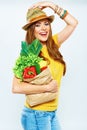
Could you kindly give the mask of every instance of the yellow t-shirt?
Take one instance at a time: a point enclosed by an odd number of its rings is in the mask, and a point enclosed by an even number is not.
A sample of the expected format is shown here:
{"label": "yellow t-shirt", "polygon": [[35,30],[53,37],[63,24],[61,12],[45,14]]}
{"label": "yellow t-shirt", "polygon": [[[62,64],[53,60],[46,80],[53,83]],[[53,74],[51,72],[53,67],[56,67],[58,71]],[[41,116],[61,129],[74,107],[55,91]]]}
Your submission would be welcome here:
{"label": "yellow t-shirt", "polygon": [[[63,72],[64,68],[63,64],[59,63],[61,62],[55,61],[49,56],[46,46],[44,45],[41,51],[42,51],[44,57],[45,56],[50,62],[49,67],[53,78],[57,81],[58,85],[58,93],[60,90],[60,85],[61,79],[63,75]],[[55,100],[54,100],[47,103],[42,104],[32,107],[31,107],[26,103],[28,102],[25,102],[25,106],[29,108],[31,108],[35,110],[49,111],[53,111],[57,109],[59,102],[58,104],[59,99],[58,101],[59,97],[59,93],[58,96]],[[54,35],[53,38],[55,42],[56,44],[57,42],[57,38],[58,40],[57,35]]]}

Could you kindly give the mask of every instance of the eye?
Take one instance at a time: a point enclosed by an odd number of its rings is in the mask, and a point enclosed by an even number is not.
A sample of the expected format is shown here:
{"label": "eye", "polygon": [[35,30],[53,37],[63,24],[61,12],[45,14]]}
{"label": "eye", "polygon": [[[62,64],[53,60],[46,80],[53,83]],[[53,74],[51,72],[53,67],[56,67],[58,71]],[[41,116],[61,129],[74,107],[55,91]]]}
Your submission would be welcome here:
{"label": "eye", "polygon": [[36,22],[35,27],[40,27],[40,25],[41,24],[37,23]]}
{"label": "eye", "polygon": [[49,24],[49,22],[45,22],[45,25],[48,26]]}

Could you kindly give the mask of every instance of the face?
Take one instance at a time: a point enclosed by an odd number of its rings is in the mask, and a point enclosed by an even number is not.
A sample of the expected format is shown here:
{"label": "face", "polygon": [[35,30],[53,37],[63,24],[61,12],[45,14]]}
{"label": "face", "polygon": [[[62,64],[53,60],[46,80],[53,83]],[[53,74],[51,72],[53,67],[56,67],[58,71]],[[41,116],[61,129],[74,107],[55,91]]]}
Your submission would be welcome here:
{"label": "face", "polygon": [[34,32],[35,38],[39,39],[41,43],[45,43],[47,40],[49,35],[50,27],[50,23],[48,19],[43,19],[45,20],[41,20],[35,23],[35,27]]}

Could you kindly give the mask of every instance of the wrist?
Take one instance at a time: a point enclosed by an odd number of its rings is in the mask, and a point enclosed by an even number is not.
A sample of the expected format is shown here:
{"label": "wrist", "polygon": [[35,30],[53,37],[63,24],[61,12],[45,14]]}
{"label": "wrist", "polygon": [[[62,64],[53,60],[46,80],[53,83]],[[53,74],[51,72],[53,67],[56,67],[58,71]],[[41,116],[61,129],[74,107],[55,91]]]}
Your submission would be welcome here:
{"label": "wrist", "polygon": [[55,13],[55,7],[56,5],[51,2],[49,6]]}
{"label": "wrist", "polygon": [[43,92],[47,92],[49,87],[48,87],[47,83],[46,85],[42,85],[41,87]]}
{"label": "wrist", "polygon": [[44,92],[49,92],[50,91],[49,88],[49,84],[45,85],[44,86]]}
{"label": "wrist", "polygon": [[65,10],[57,5],[55,5],[55,7],[54,12],[59,15],[61,19],[63,19],[67,16],[68,12],[69,11]]}

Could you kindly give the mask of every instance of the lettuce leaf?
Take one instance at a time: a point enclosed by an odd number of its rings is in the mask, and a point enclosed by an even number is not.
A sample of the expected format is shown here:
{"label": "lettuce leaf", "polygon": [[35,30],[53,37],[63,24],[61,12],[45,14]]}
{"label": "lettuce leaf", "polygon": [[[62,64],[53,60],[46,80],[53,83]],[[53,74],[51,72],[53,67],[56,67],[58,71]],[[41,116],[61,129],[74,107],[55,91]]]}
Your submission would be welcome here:
{"label": "lettuce leaf", "polygon": [[42,46],[42,45],[38,39],[36,39],[30,44],[26,43],[28,42],[22,41],[21,44],[21,50],[20,55],[23,56],[23,55],[28,56],[29,53],[32,53],[38,56],[41,50]]}

